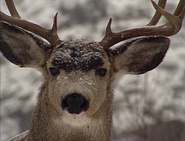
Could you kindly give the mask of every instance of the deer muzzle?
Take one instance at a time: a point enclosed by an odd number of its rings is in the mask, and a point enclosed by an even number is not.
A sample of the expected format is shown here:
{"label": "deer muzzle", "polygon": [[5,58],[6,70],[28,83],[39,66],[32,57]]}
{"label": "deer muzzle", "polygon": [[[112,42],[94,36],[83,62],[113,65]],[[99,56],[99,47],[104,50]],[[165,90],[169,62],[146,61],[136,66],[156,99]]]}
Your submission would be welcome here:
{"label": "deer muzzle", "polygon": [[73,93],[68,95],[62,100],[61,105],[61,106],[63,110],[67,110],[69,112],[67,113],[74,114],[79,114],[84,111],[86,111],[89,107],[89,103],[87,99],[82,95],[77,93]]}

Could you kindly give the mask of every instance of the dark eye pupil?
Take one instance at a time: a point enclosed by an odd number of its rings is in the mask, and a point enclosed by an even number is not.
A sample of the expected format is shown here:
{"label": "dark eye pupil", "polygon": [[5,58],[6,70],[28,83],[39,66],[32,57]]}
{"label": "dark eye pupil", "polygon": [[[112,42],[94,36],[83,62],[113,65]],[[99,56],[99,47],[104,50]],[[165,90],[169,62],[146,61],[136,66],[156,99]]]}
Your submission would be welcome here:
{"label": "dark eye pupil", "polygon": [[49,68],[51,74],[54,75],[58,75],[59,74],[59,70],[55,68]]}
{"label": "dark eye pupil", "polygon": [[107,70],[103,68],[104,69],[98,69],[96,73],[101,76],[104,76],[106,74]]}

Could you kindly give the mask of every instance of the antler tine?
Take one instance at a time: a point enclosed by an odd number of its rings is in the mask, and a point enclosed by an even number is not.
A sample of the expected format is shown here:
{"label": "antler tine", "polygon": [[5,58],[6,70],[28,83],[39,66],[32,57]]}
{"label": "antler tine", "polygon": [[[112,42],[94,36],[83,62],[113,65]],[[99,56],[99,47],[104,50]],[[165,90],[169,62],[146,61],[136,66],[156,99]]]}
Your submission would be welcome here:
{"label": "antler tine", "polygon": [[54,17],[53,25],[51,29],[47,29],[40,26],[31,22],[21,19],[16,9],[12,0],[6,0],[6,3],[8,8],[10,12],[13,17],[7,15],[0,11],[0,20],[4,21],[17,26],[29,31],[44,38],[45,39],[50,43],[52,47],[55,47],[62,42],[59,38],[57,34],[57,13]]}
{"label": "antler tine", "polygon": [[[169,22],[166,23],[160,26],[154,26],[156,23],[155,22],[159,20],[160,17],[158,15],[158,18],[152,17],[153,21],[148,24],[148,26],[143,26],[145,27],[131,29],[123,31],[117,33],[113,33],[111,30],[111,19],[109,22],[107,26],[106,33],[104,37],[99,43],[105,50],[107,50],[112,46],[115,44],[128,39],[141,36],[153,36],[158,35],[167,36],[171,36],[175,34],[180,30],[184,16],[185,12],[185,8],[184,4],[185,0],[180,0],[180,1],[173,15],[170,13],[166,11],[155,3],[153,0],[152,3],[154,7],[159,14],[164,16]],[[159,3],[162,2],[161,0]]]}
{"label": "antler tine", "polygon": [[179,2],[177,7],[173,15],[177,16],[181,14],[182,10],[185,6],[185,0],[180,0],[180,2]]}
{"label": "antler tine", "polygon": [[7,6],[10,13],[12,17],[21,18],[18,12],[15,7],[13,0],[5,0]]}
{"label": "antler tine", "polygon": [[174,15],[166,11],[160,7],[153,1],[152,2],[153,5],[155,9],[161,13],[169,22],[168,22],[161,27],[168,28],[169,28],[169,30],[167,34],[163,34],[166,36],[171,36],[176,34],[177,33],[178,33],[182,26],[182,22],[185,14],[185,5],[181,6],[179,5],[181,2],[181,4],[185,2],[185,0],[180,0],[180,1],[176,9],[174,13],[179,15]]}
{"label": "antler tine", "polygon": [[[151,20],[146,26],[150,26],[155,25],[157,24],[162,15],[157,11],[156,11],[152,19]],[[166,4],[166,0],[159,0],[158,5],[159,6],[164,9]]]}

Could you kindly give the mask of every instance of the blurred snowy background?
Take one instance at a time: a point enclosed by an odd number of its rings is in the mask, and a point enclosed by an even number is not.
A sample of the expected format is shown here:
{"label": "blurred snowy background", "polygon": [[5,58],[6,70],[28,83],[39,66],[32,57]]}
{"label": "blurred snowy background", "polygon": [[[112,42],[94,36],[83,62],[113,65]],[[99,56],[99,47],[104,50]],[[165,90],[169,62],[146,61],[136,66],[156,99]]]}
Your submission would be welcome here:
{"label": "blurred snowy background", "polygon": [[[162,64],[156,69],[144,75],[136,76],[124,76],[115,83],[115,92],[113,132],[112,139],[118,141],[185,141],[185,21],[181,30],[178,34],[171,38],[171,46]],[[145,25],[153,14],[154,10],[149,0],[68,0],[14,0],[18,10],[23,18],[41,25],[48,28],[50,27],[55,13],[59,11],[58,20],[59,35],[62,40],[71,37],[93,39],[97,41],[101,40],[104,34],[106,25],[110,17],[114,18],[112,26],[113,31],[118,31],[126,29]],[[0,117],[1,127],[0,133],[1,141],[3,141],[29,128],[30,121],[33,110],[37,100],[37,95],[39,86],[43,82],[43,78],[40,73],[35,70],[24,68],[22,69],[10,63],[0,55],[0,79],[1,83],[0,87],[1,91],[0,103],[1,111]],[[173,12],[178,0],[168,0],[166,10]],[[0,7],[3,12],[8,13],[3,0],[0,0]],[[165,23],[165,19],[161,19],[161,23]]]}

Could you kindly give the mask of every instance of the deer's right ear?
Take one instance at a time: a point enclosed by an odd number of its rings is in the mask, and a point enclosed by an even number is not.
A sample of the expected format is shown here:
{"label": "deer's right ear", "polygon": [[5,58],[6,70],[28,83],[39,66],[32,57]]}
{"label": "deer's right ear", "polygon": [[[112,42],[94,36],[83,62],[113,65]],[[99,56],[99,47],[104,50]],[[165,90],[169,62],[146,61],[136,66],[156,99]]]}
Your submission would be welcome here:
{"label": "deer's right ear", "polygon": [[28,67],[39,68],[45,64],[46,60],[47,57],[51,48],[51,46],[47,43],[41,39],[30,33],[20,28],[1,21],[0,24],[0,50],[5,57],[11,62],[21,67]]}
{"label": "deer's right ear", "polygon": [[143,38],[133,39],[132,41],[128,42],[119,46],[115,48],[110,50],[113,56],[113,63],[114,69],[116,74],[142,74],[155,68],[161,63],[168,49],[170,42],[170,40],[168,38],[164,37],[145,37]]}

